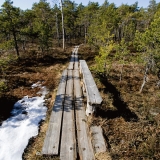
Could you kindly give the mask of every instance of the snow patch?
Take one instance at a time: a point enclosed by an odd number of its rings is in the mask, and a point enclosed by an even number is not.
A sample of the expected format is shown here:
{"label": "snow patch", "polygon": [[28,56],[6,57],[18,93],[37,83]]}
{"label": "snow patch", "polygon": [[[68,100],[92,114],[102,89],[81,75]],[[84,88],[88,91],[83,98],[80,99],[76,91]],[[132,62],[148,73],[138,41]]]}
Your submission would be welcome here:
{"label": "snow patch", "polygon": [[38,135],[38,130],[40,121],[45,119],[46,115],[47,108],[44,104],[45,99],[44,101],[45,96],[48,92],[47,88],[43,86],[41,87],[40,86],[42,85],[38,82],[39,83],[34,84],[31,86],[32,88],[36,87],[40,87],[41,91],[40,90],[41,97],[34,97],[30,98],[27,96],[23,97],[22,99],[15,103],[13,109],[11,112],[12,116],[2,123],[2,126],[0,126],[0,160],[22,160],[22,155],[24,151],[24,150],[28,144],[30,138],[31,138]]}
{"label": "snow patch", "polygon": [[32,85],[31,88],[41,87],[41,82],[39,80],[38,82]]}

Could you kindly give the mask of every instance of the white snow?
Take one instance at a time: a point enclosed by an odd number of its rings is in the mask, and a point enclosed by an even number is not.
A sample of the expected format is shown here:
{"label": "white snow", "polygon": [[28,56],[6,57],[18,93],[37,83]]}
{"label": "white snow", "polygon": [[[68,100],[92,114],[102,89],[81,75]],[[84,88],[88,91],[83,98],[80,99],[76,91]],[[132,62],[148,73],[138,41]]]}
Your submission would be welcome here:
{"label": "white snow", "polygon": [[[15,103],[12,112],[11,111],[12,116],[2,123],[2,126],[0,126],[0,160],[22,160],[22,155],[24,151],[24,150],[28,144],[30,138],[31,138],[38,135],[39,123],[40,121],[45,119],[47,109],[45,105],[44,104],[44,98],[47,93],[48,93],[47,88],[43,86],[40,92],[43,95],[40,97],[34,97],[30,98],[27,96],[23,97],[22,99]],[[32,88],[41,86],[38,81],[38,83],[31,86]]]}
{"label": "white snow", "polygon": [[31,86],[32,88],[39,87],[41,86],[41,82],[39,80],[38,82],[34,84]]}

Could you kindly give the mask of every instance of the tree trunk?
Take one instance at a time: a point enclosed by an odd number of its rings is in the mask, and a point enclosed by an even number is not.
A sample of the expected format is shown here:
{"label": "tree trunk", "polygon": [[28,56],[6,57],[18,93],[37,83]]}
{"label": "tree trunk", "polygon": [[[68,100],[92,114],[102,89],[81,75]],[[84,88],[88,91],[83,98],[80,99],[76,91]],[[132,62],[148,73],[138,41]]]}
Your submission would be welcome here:
{"label": "tree trunk", "polygon": [[22,48],[25,52],[26,44],[26,40],[23,40],[22,44]]}
{"label": "tree trunk", "polygon": [[79,30],[80,28],[79,33],[80,33],[79,36],[81,39],[82,32],[81,34],[82,30],[80,25],[80,27]]}
{"label": "tree trunk", "polygon": [[19,51],[17,42],[15,30],[13,30],[13,34],[15,46],[16,51],[17,55],[18,59],[19,57]]}
{"label": "tree trunk", "polygon": [[59,37],[59,33],[58,22],[58,17],[56,12],[56,24],[57,34],[58,46],[60,47]]}
{"label": "tree trunk", "polygon": [[87,37],[87,27],[85,25],[85,43],[86,45]]}
{"label": "tree trunk", "polygon": [[147,65],[146,66],[145,71],[143,79],[143,83],[142,84],[139,92],[141,93],[145,85],[148,80],[148,76],[147,72],[148,74],[148,69],[149,69]]}
{"label": "tree trunk", "polygon": [[63,50],[65,50],[65,33],[64,24],[64,20],[63,7],[62,0],[60,1],[61,3],[61,9],[62,23],[62,27],[63,41]]}
{"label": "tree trunk", "polygon": [[118,40],[121,41],[122,37],[122,29],[121,25],[118,29]]}

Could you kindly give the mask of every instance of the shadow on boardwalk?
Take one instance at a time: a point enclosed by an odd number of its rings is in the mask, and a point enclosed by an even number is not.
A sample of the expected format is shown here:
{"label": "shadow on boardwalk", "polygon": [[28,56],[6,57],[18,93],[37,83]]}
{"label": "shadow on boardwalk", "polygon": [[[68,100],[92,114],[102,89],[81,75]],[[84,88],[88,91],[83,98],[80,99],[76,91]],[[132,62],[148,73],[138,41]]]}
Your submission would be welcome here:
{"label": "shadow on boardwalk", "polygon": [[105,86],[104,94],[105,92],[105,94],[110,93],[113,97],[113,106],[115,106],[117,110],[106,110],[107,105],[104,110],[103,107],[99,108],[98,108],[97,112],[97,116],[99,115],[104,118],[112,119],[117,117],[121,117],[122,116],[125,120],[126,121],[138,121],[138,116],[129,109],[127,103],[122,100],[121,95],[119,91],[117,89],[112,83],[108,81],[106,77],[105,78],[101,77],[100,78],[101,83]]}

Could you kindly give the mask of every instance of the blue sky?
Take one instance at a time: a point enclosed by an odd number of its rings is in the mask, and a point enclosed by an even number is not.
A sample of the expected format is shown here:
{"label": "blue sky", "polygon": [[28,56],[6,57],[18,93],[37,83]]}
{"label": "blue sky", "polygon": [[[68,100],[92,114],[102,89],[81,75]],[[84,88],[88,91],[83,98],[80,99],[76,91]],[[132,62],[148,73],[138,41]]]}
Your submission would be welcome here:
{"label": "blue sky", "polygon": [[[123,4],[127,4],[129,5],[133,4],[137,1],[138,1],[138,6],[141,7],[146,8],[149,4],[149,0],[107,0],[110,2],[108,3],[115,3],[117,7],[123,3]],[[15,3],[12,4],[17,7],[19,7],[24,10],[28,8],[29,9],[31,9],[33,3],[35,2],[39,2],[39,0],[11,0]],[[87,5],[89,1],[89,0],[73,0],[78,4],[80,4],[82,2],[83,5]],[[105,0],[90,0],[92,2],[97,2],[101,5],[104,1]],[[53,2],[58,3],[59,3],[60,0],[46,0],[51,3],[52,6]],[[6,1],[4,0],[0,0],[0,6]],[[160,2],[160,0],[156,0],[157,3]]]}

